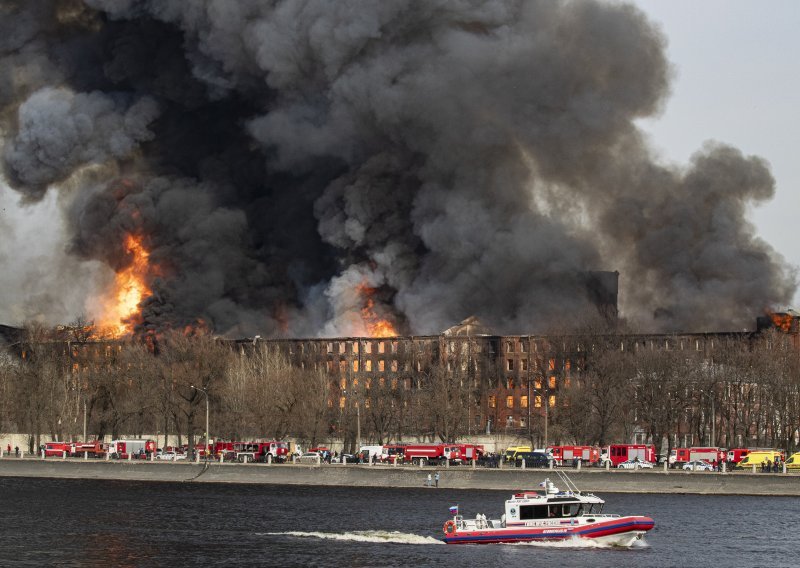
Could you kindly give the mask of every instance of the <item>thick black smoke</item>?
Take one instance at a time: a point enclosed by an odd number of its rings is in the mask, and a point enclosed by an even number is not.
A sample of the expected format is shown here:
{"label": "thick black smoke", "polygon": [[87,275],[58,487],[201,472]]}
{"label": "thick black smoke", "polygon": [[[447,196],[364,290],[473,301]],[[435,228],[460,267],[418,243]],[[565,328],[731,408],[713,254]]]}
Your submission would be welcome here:
{"label": "thick black smoke", "polygon": [[0,7],[0,104],[6,137],[3,156],[7,181],[31,202],[55,186],[69,192],[70,253],[118,268],[130,261],[122,246],[124,233],[144,234],[157,270],[145,308],[146,326],[182,325],[202,317],[222,334],[363,334],[363,289],[373,289],[378,314],[392,314],[403,331],[435,333],[472,314],[503,332],[528,332],[582,319],[591,309],[565,281],[587,270],[620,270],[623,312],[644,328],[691,330],[749,326],[762,308],[789,301],[795,288],[794,274],[745,220],[746,206],[771,197],[775,186],[766,162],[717,143],[702,148],[684,170],[657,164],[634,121],[658,111],[668,93],[670,72],[663,36],[635,7],[621,4],[536,1],[362,1],[94,0],[53,2],[20,0]]}

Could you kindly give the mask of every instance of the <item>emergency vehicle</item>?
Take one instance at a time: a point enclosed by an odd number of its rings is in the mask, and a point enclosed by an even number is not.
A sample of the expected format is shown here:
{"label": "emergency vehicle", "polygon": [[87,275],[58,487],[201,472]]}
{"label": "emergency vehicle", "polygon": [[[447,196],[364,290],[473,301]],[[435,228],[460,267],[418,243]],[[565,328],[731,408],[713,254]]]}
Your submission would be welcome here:
{"label": "emergency vehicle", "polygon": [[60,457],[64,456],[65,451],[68,456],[70,454],[70,450],[71,442],[47,442],[45,445],[45,456],[49,457],[52,456]]}
{"label": "emergency vehicle", "polygon": [[460,463],[461,459],[458,445],[452,444],[427,444],[425,445],[410,445],[404,446],[404,461],[410,461],[415,465],[430,463],[439,464],[443,465],[448,461],[452,464]]}
{"label": "emergency vehicle", "polygon": [[674,468],[678,468],[691,461],[703,461],[711,464],[715,461],[720,462],[726,460],[727,454],[725,449],[719,448],[691,447],[693,448],[675,448],[671,450],[668,460],[669,466]]}
{"label": "emergency vehicle", "polygon": [[145,458],[156,451],[156,442],[152,440],[138,439],[129,439],[127,440],[112,440],[109,444],[107,450],[111,458],[120,459],[128,459],[130,455],[132,459]]}
{"label": "emergency vehicle", "polygon": [[83,457],[83,456],[99,458],[105,455],[106,451],[104,444],[98,440],[88,442],[77,442],[71,443],[69,452],[71,456],[78,457]]}
{"label": "emergency vehicle", "polygon": [[607,447],[607,451],[606,458],[610,460],[613,467],[617,467],[621,463],[630,460],[638,459],[645,462],[656,463],[655,445],[649,444],[613,444]]}
{"label": "emergency vehicle", "polygon": [[547,448],[547,454],[551,455],[556,465],[572,465],[574,460],[578,459],[585,464],[596,464],[600,462],[600,448],[593,446],[551,446]]}

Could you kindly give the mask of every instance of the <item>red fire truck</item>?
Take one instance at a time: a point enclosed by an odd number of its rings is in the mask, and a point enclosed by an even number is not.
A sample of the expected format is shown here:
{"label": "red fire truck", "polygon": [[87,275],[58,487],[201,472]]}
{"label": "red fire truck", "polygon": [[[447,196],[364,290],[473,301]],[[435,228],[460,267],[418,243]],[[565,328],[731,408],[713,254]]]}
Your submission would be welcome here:
{"label": "red fire truck", "polygon": [[89,442],[75,442],[71,444],[69,452],[72,457],[82,457],[84,456],[97,458],[105,456],[106,451],[104,445],[101,441],[97,440]]}
{"label": "red fire truck", "polygon": [[408,444],[387,444],[383,446],[380,458],[381,461],[387,463],[393,463],[398,460],[401,461],[404,459],[404,451]]}
{"label": "red fire truck", "polygon": [[45,445],[45,456],[49,457],[52,456],[60,457],[64,456],[65,451],[68,456],[70,454],[70,450],[71,442],[47,442]]}
{"label": "red fire truck", "polygon": [[655,446],[651,444],[650,445],[642,444],[613,444],[607,447],[607,458],[611,461],[613,468],[625,461],[632,460],[637,458],[642,461],[646,461],[652,463],[656,462]]}
{"label": "red fire truck", "polygon": [[144,459],[156,451],[156,442],[152,440],[138,439],[129,439],[127,440],[112,440],[109,444],[107,450],[111,458],[120,459],[128,459],[129,456],[134,459],[140,458]]}
{"label": "red fire truck", "polygon": [[458,445],[452,444],[426,444],[424,445],[410,445],[404,446],[404,461],[411,461],[414,465],[430,463],[443,465],[449,460],[451,464],[460,463],[461,459]]}
{"label": "red fire truck", "polygon": [[482,457],[484,453],[484,445],[468,444],[457,444],[461,462],[468,463],[475,459],[476,461]]}
{"label": "red fire truck", "polygon": [[584,464],[596,464],[600,462],[600,448],[593,446],[551,446],[547,448],[547,453],[551,454],[556,465],[572,465],[574,460],[578,459]]}
{"label": "red fire truck", "polygon": [[677,468],[681,467],[687,462],[701,460],[710,464],[716,461],[718,462],[726,460],[726,450],[722,448],[691,447],[693,448],[675,448],[671,450],[668,460],[670,467]]}

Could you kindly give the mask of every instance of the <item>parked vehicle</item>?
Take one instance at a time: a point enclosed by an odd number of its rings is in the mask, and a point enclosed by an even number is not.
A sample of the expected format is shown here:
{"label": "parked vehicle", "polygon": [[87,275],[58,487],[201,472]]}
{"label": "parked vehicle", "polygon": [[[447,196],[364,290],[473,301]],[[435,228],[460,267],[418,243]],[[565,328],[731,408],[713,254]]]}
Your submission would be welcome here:
{"label": "parked vehicle", "polygon": [[522,467],[524,462],[524,468],[548,468],[550,465],[550,459],[547,454],[539,452],[517,452],[514,463],[515,467]]}
{"label": "parked vehicle", "polygon": [[83,457],[83,456],[99,458],[104,456],[106,452],[106,447],[101,441],[97,440],[89,442],[73,442],[70,446],[70,455],[77,457]]}
{"label": "parked vehicle", "polygon": [[156,459],[167,461],[173,461],[184,460],[186,459],[186,455],[182,453],[178,453],[174,451],[167,451],[161,453],[156,456]]}
{"label": "parked vehicle", "polygon": [[619,463],[617,466],[618,469],[640,469],[647,468],[651,469],[654,467],[654,463],[652,462],[641,460],[636,458]]}
{"label": "parked vehicle", "polygon": [[755,465],[758,469],[762,463],[769,461],[770,463],[774,463],[777,458],[782,460],[782,452],[778,450],[769,450],[767,451],[752,451],[746,456],[736,465],[736,469],[751,469]]}
{"label": "parked vehicle", "polygon": [[682,469],[689,471],[713,471],[713,466],[707,462],[702,460],[693,460],[683,464]]}
{"label": "parked vehicle", "polygon": [[298,463],[312,463],[314,464],[322,462],[321,455],[317,452],[306,452],[297,458]]}
{"label": "parked vehicle", "polygon": [[46,458],[47,457],[61,457],[70,454],[71,443],[67,442],[47,442],[44,448]]}
{"label": "parked vehicle", "polygon": [[690,448],[675,448],[671,450],[669,460],[670,467],[677,468],[681,467],[688,462],[701,460],[710,463],[724,461],[727,456],[726,450],[722,448],[710,447],[692,447]]}
{"label": "parked vehicle", "polygon": [[421,464],[433,464],[444,465],[449,460],[451,464],[457,464],[461,462],[460,452],[457,445],[447,444],[422,444],[418,445],[408,445],[404,447],[404,460],[409,461],[416,465]]}
{"label": "parked vehicle", "polygon": [[787,470],[800,469],[800,452],[798,452],[793,454],[787,459],[785,463]]}
{"label": "parked vehicle", "polygon": [[156,452],[156,444],[154,440],[140,439],[129,439],[127,440],[113,440],[109,443],[107,451],[109,452],[111,458],[118,459],[146,459],[152,453]]}
{"label": "parked vehicle", "polygon": [[513,462],[516,458],[516,454],[523,452],[532,452],[534,451],[533,447],[529,446],[512,446],[507,448],[503,454],[504,460],[509,462]]}
{"label": "parked vehicle", "polygon": [[655,445],[650,444],[611,444],[605,453],[610,461],[613,467],[618,467],[620,463],[636,459],[642,462],[654,463],[656,459]]}
{"label": "parked vehicle", "polygon": [[588,464],[598,464],[600,461],[600,448],[593,446],[581,446],[567,445],[565,446],[552,446],[547,448],[553,459],[556,465],[572,465],[575,460],[579,460],[583,463]]}

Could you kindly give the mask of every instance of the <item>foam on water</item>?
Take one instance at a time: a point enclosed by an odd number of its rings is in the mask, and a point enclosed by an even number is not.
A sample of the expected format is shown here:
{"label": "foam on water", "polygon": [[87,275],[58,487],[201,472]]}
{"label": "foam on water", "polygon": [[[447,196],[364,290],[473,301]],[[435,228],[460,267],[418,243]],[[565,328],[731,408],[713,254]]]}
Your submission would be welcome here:
{"label": "foam on water", "polygon": [[444,544],[444,542],[433,537],[429,537],[408,533],[403,533],[395,531],[383,531],[375,530],[373,531],[358,531],[339,533],[313,532],[294,531],[280,532],[256,533],[260,535],[279,536],[288,536],[306,538],[313,538],[333,540],[376,543],[390,543],[420,545],[440,544]]}
{"label": "foam on water", "polygon": [[536,541],[517,543],[508,543],[512,546],[529,546],[547,548],[575,548],[618,549],[632,549],[649,548],[649,546],[643,539],[635,541],[629,547],[620,546],[605,542],[573,536],[572,538],[564,540],[552,541]]}

